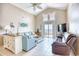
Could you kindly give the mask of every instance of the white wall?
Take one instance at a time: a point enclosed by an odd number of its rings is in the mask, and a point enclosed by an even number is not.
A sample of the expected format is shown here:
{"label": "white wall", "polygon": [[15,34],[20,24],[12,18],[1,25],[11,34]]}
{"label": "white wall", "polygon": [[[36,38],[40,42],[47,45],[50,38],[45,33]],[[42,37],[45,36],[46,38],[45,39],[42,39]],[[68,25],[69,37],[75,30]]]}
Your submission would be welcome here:
{"label": "white wall", "polygon": [[70,4],[68,10],[68,15],[69,27],[69,32],[74,34],[78,34],[79,36],[79,4],[75,3],[77,4]]}
{"label": "white wall", "polygon": [[0,23],[2,20],[2,10],[1,12],[2,8],[0,3]]}
{"label": "white wall", "polygon": [[[55,12],[56,14],[55,19],[56,20],[52,22],[52,23],[54,27],[54,36],[52,37],[56,37],[57,31],[57,25],[60,24],[68,22],[67,21],[67,15],[66,17],[67,13],[66,15],[66,10],[62,10],[53,8],[49,8],[45,10],[36,16],[36,20],[35,24],[36,22],[35,29],[39,28],[40,29],[42,27],[43,23],[43,16],[42,15],[44,14],[51,13]],[[44,32],[42,31],[41,31],[42,33]]]}
{"label": "white wall", "polygon": [[10,4],[6,3],[2,4],[1,8],[2,6],[2,12],[1,10],[2,14],[1,13],[2,17],[2,21],[0,21],[0,23],[3,27],[9,24],[11,23],[9,22],[13,22],[17,27],[18,25],[18,24],[22,18],[22,17],[26,18],[26,22],[28,23],[27,31],[34,31],[35,30],[35,26],[34,21],[35,23],[35,17],[31,14],[22,10],[21,9],[14,6]]}
{"label": "white wall", "polygon": [[35,19],[36,23],[36,29],[39,28],[42,23],[43,19],[42,14],[44,14],[56,12],[56,24],[61,24],[67,22],[67,15],[66,17],[67,13],[66,15],[66,10],[62,10],[53,8],[49,8],[45,10],[36,16],[36,21]]}

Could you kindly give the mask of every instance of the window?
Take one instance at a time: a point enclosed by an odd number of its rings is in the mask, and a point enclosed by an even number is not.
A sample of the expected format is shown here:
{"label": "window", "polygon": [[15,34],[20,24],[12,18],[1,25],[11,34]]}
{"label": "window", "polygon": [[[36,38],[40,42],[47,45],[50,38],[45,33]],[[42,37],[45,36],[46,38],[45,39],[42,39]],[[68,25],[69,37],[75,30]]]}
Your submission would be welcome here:
{"label": "window", "polygon": [[55,20],[55,12],[51,13],[45,14],[43,14],[43,20],[44,22],[48,21],[52,21]]}
{"label": "window", "polygon": [[48,15],[47,14],[43,14],[43,19],[44,23],[46,21],[48,21]]}
{"label": "window", "polygon": [[45,33],[48,33],[48,24],[45,24],[44,28],[45,26],[44,30],[45,28]]}
{"label": "window", "polygon": [[49,13],[50,20],[49,18],[50,22],[51,21],[55,20],[55,12],[51,13]]}
{"label": "window", "polygon": [[51,33],[53,29],[53,28],[52,24],[49,24],[49,32]]}
{"label": "window", "polygon": [[54,34],[53,33],[53,23],[55,22],[53,22],[55,19],[55,13],[50,13],[46,14],[43,14],[43,27],[44,25],[43,31],[44,37],[52,38]]}

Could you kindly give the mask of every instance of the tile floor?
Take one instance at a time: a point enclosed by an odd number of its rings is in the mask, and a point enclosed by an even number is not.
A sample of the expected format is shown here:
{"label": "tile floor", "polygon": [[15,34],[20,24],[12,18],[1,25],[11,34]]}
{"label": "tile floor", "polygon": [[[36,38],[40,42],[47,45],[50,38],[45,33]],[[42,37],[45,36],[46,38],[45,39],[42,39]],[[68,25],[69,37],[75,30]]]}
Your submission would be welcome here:
{"label": "tile floor", "polygon": [[29,55],[36,56],[51,56],[55,54],[52,54],[52,50],[51,45],[53,43],[53,39],[44,39],[43,42],[42,42],[38,44],[37,45],[36,47],[25,54],[23,55],[26,55],[31,56]]}
{"label": "tile floor", "polygon": [[[37,46],[32,49],[31,50],[27,52],[23,51],[18,54],[16,54],[16,55],[11,52],[8,50],[1,47],[3,49],[0,49],[0,55],[5,56],[59,56],[61,55],[52,54],[52,49],[51,44],[52,44],[54,39],[48,38],[50,39],[45,38],[43,41],[38,44],[37,45]],[[71,54],[72,56],[72,53]]]}

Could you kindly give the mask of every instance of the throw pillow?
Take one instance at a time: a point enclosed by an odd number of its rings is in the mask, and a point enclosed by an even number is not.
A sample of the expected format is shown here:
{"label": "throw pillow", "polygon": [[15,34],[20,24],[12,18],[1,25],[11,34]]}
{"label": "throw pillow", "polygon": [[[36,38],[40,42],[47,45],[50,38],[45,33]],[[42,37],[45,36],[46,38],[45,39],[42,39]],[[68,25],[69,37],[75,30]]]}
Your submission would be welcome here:
{"label": "throw pillow", "polygon": [[65,32],[63,36],[62,41],[64,44],[66,42],[67,38],[70,34],[66,32]]}

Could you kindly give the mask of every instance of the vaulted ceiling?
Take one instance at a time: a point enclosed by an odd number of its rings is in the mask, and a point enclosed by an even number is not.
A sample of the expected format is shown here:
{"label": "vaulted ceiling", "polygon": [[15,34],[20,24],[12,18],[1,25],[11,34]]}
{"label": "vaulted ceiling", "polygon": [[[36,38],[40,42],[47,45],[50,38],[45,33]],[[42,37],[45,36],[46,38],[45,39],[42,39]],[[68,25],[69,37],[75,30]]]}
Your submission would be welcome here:
{"label": "vaulted ceiling", "polygon": [[[36,15],[43,11],[44,10],[48,8],[53,8],[65,10],[67,8],[68,4],[66,3],[41,3],[38,5],[42,8],[37,8],[36,6],[35,11],[32,5],[34,3],[13,3],[11,4],[22,9],[23,10],[28,12],[34,15]],[[38,3],[37,2],[37,4],[38,4]]]}

